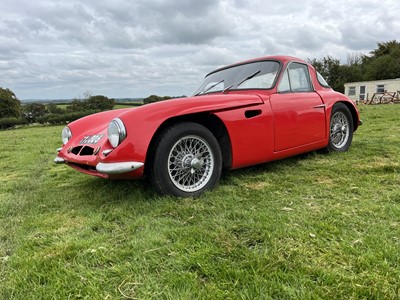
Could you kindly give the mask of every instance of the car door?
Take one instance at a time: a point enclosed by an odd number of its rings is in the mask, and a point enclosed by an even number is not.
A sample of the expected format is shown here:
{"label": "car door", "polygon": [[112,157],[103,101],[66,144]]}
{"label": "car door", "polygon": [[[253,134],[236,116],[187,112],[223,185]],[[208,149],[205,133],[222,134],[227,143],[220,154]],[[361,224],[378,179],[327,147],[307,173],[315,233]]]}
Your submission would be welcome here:
{"label": "car door", "polygon": [[287,67],[282,77],[278,86],[277,94],[272,95],[270,99],[274,118],[274,150],[275,152],[289,149],[321,141],[326,138],[325,121],[325,106],[321,98],[313,89],[310,78],[308,65],[296,62],[291,62]]}

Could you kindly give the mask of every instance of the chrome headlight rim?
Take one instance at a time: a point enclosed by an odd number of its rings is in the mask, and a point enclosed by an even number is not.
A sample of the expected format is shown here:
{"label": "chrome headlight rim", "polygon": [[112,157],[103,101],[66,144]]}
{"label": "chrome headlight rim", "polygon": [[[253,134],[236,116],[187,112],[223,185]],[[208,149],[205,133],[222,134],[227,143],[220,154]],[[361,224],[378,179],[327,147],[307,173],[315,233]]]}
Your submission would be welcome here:
{"label": "chrome headlight rim", "polygon": [[108,138],[109,142],[113,148],[115,148],[122,143],[122,141],[126,138],[126,134],[127,135],[125,126],[121,119],[117,118],[115,118],[109,123],[108,128]]}
{"label": "chrome headlight rim", "polygon": [[63,145],[66,145],[68,142],[72,137],[72,133],[71,129],[67,126],[63,128],[61,136]]}

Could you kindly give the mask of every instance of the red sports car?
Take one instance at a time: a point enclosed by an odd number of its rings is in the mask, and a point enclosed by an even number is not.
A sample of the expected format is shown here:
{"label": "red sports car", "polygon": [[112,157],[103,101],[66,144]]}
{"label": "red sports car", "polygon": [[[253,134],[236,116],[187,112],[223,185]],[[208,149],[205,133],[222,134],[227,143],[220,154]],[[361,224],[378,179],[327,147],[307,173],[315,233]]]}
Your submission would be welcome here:
{"label": "red sports car", "polygon": [[222,169],[235,169],[284,158],[306,152],[324,148],[330,151],[346,151],[351,145],[353,133],[361,123],[357,108],[348,97],[331,89],[321,75],[308,63],[297,58],[284,56],[269,56],[238,63],[221,68],[209,73],[192,97],[175,99],[149,104],[134,108],[113,110],[88,116],[68,124],[62,131],[62,145],[54,162],[64,163],[84,173],[105,178],[137,178],[148,177],[159,193],[179,196],[197,196],[214,187],[218,182]]}

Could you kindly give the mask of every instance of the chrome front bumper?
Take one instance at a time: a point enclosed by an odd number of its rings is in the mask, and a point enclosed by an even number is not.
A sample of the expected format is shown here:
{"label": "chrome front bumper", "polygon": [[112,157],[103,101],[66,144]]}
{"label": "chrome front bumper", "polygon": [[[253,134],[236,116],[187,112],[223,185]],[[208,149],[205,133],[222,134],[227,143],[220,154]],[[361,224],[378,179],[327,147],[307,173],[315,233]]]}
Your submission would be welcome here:
{"label": "chrome front bumper", "polygon": [[[130,172],[135,170],[138,169],[144,165],[144,163],[131,161],[129,162],[105,163],[100,162],[96,165],[96,169],[99,173],[108,174],[121,174]],[[57,156],[54,160],[55,163],[60,164],[65,163],[65,160],[62,158]]]}
{"label": "chrome front bumper", "polygon": [[99,173],[110,174],[121,174],[130,172],[135,170],[143,166],[144,164],[140,162],[120,162],[116,163],[99,163],[96,165],[96,169]]}

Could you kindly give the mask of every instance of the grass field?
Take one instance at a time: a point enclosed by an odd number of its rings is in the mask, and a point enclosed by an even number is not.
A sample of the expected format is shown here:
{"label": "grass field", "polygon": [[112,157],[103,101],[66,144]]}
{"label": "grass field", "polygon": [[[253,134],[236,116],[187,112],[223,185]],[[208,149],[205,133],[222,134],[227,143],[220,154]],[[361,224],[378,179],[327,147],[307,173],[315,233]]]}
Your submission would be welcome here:
{"label": "grass field", "polygon": [[64,104],[57,104],[57,107],[62,108],[60,109],[66,110],[66,108],[71,104],[66,104],[62,103]]}
{"label": "grass field", "polygon": [[62,126],[19,129],[0,132],[0,299],[400,299],[400,105],[360,106],[364,125],[356,132],[350,152],[338,154],[313,153],[249,168],[224,173],[218,188],[197,199],[162,198],[142,181],[108,181],[81,174],[65,166],[54,165],[55,149],[59,147]]}
{"label": "grass field", "polygon": [[117,103],[114,107],[114,109],[126,108],[130,108],[135,107],[142,105],[142,103],[138,102],[140,103]]}

